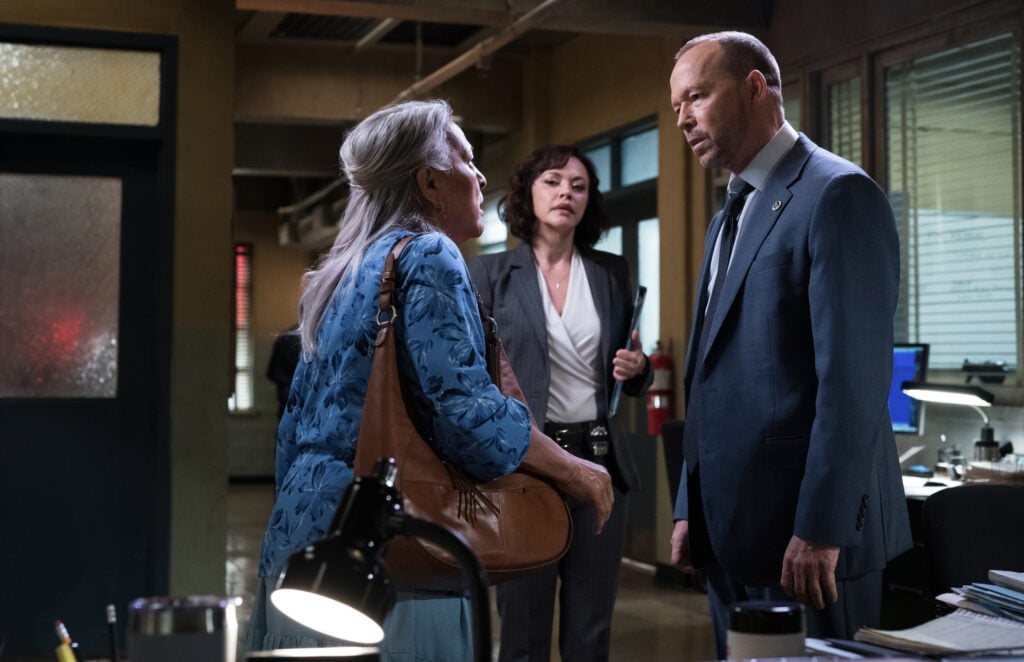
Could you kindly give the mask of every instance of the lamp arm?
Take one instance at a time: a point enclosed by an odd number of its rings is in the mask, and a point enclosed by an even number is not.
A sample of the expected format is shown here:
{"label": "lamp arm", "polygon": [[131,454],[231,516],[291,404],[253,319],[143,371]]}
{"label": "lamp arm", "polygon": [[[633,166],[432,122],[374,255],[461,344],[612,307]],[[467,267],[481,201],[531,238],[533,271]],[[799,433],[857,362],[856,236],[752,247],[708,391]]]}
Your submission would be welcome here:
{"label": "lamp arm", "polygon": [[454,556],[468,581],[471,601],[474,609],[473,620],[474,651],[477,662],[489,662],[491,658],[491,630],[489,601],[487,591],[487,581],[478,559],[460,535],[446,528],[428,521],[416,518],[403,512],[390,515],[387,526],[389,533],[411,536],[424,539],[439,546]]}
{"label": "lamp arm", "polygon": [[985,427],[989,425],[989,418],[985,412],[979,407],[975,405],[968,405],[972,408],[983,418],[984,423]]}

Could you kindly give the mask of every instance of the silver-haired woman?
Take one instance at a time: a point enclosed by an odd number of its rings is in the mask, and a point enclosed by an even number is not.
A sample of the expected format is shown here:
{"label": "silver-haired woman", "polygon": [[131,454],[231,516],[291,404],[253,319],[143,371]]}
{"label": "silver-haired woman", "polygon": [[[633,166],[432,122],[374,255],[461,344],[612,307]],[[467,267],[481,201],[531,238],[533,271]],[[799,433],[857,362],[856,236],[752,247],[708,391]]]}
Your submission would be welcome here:
{"label": "silver-haired woman", "polygon": [[[341,159],[351,192],[335,244],[319,266],[308,273],[298,311],[304,356],[297,369],[279,428],[276,467],[276,498],[261,551],[260,584],[245,644],[250,650],[341,644],[297,624],[275,610],[267,597],[290,554],[325,535],[341,495],[353,478],[352,466],[373,354],[380,280],[385,258],[399,239],[416,234],[399,257],[396,337],[401,375],[410,386],[418,431],[443,457],[474,478],[486,482],[522,466],[551,479],[565,494],[593,504],[599,514],[597,529],[606,521],[614,499],[609,477],[604,468],[568,454],[546,437],[530,442],[529,417],[523,404],[502,395],[486,373],[484,332],[473,289],[457,244],[482,233],[481,190],[487,181],[473,163],[472,148],[444,101],[402,102],[372,114],[351,131],[341,147]],[[450,661],[472,659],[471,610],[465,598],[400,595],[385,627],[384,660]]]}

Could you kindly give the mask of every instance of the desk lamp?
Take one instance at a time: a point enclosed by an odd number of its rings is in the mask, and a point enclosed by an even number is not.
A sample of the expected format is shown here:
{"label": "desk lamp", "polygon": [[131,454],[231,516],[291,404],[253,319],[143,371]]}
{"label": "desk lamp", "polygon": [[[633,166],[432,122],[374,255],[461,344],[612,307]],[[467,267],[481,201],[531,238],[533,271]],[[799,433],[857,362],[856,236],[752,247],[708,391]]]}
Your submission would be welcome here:
{"label": "desk lamp", "polygon": [[980,408],[991,406],[994,401],[994,395],[989,391],[978,386],[937,384],[924,382],[904,381],[901,385],[901,391],[910,397],[921,401],[968,406],[975,410],[983,418],[983,424],[980,440],[985,443],[994,442],[994,431],[989,425],[989,416]]}
{"label": "desk lamp", "polygon": [[275,607],[297,622],[330,636],[359,644],[376,644],[384,639],[383,623],[395,601],[395,590],[380,559],[387,542],[398,536],[418,537],[437,545],[453,556],[461,567],[469,585],[469,592],[474,611],[473,626],[475,660],[491,660],[490,616],[486,581],[478,560],[461,536],[441,526],[408,515],[404,510],[401,493],[393,487],[397,471],[393,457],[377,462],[372,476],[357,477],[348,488],[334,515],[327,537],[303,548],[291,556],[270,598]]}

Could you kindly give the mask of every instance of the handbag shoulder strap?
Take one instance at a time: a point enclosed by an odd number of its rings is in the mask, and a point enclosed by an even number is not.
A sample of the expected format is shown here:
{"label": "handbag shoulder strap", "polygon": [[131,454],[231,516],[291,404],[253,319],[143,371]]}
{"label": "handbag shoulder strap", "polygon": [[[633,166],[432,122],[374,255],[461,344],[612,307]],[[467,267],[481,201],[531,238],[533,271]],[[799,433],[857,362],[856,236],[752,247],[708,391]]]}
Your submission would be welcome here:
{"label": "handbag shoulder strap", "polygon": [[474,288],[474,292],[477,300],[480,317],[485,330],[486,363],[492,380],[503,392],[500,364],[501,356],[504,352],[498,330],[497,322],[486,309],[478,291]]}
{"label": "handbag shoulder strap", "polygon": [[375,346],[380,347],[384,342],[395,318],[396,312],[393,298],[397,285],[397,260],[405,248],[416,235],[409,235],[398,240],[386,257],[385,264],[381,277],[379,310],[377,315],[378,331],[375,342]]}

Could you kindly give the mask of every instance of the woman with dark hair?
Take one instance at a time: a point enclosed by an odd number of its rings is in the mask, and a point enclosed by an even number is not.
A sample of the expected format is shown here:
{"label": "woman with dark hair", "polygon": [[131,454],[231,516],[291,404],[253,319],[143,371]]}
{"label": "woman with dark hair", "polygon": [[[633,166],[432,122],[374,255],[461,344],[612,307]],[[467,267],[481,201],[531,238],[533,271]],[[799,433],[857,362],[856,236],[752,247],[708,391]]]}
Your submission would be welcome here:
{"label": "woman with dark hair", "polygon": [[549,660],[556,584],[560,577],[560,658],[565,661],[597,662],[608,659],[611,623],[625,532],[627,492],[639,486],[637,472],[620,423],[607,412],[615,380],[622,382],[625,394],[640,396],[650,382],[650,367],[634,332],[632,350],[625,350],[634,301],[628,265],[623,257],[592,249],[607,225],[594,164],[574,146],[549,145],[539,148],[514,170],[509,189],[499,206],[511,233],[523,244],[500,254],[478,256],[470,264],[470,273],[486,309],[490,309],[533,416],[544,421],[544,432],[574,455],[607,466],[617,495],[611,515],[601,535],[593,533],[594,509],[570,498],[574,535],[571,549],[557,564],[496,587],[501,622],[500,660]]}
{"label": "woman with dark hair", "polygon": [[[571,455],[544,436],[531,437],[531,423],[525,405],[502,394],[486,372],[484,330],[465,264],[456,244],[482,233],[481,190],[486,181],[473,162],[472,148],[444,101],[416,101],[396,105],[375,112],[350,131],[341,148],[341,159],[351,191],[334,245],[319,265],[308,273],[298,309],[302,352],[279,428],[276,463],[276,497],[261,550],[260,581],[246,639],[248,649],[271,649],[344,644],[288,619],[268,599],[290,555],[326,535],[342,494],[353,478],[353,464],[374,352],[381,277],[387,255],[412,235],[396,260],[395,334],[400,370],[410,392],[410,412],[422,437],[447,461],[476,480],[487,481],[521,467],[550,479],[568,498],[584,500],[599,512],[594,526],[599,531],[612,507],[613,491],[605,468]],[[471,615],[468,601],[460,597],[401,594],[383,629],[382,659],[391,661],[454,662],[472,659]]]}

